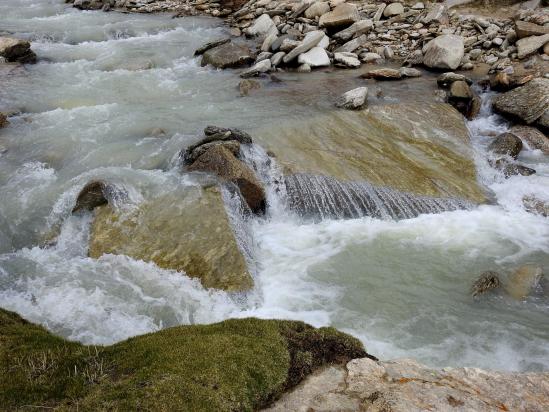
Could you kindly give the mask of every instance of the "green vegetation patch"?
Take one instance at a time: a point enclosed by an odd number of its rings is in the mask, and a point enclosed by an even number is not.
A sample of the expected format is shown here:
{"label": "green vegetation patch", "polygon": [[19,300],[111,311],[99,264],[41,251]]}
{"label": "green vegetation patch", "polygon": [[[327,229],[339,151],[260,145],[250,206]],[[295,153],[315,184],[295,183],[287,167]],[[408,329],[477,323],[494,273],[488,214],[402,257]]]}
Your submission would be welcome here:
{"label": "green vegetation patch", "polygon": [[234,319],[211,325],[180,326],[133,338],[108,347],[88,346],[66,340],[55,336],[40,326],[29,323],[14,313],[0,309],[0,405],[7,410],[34,410],[38,407],[78,410],[251,411],[267,405],[320,366],[330,363],[342,363],[354,358],[369,356],[357,339],[331,328],[316,329],[302,322],[254,319]]}

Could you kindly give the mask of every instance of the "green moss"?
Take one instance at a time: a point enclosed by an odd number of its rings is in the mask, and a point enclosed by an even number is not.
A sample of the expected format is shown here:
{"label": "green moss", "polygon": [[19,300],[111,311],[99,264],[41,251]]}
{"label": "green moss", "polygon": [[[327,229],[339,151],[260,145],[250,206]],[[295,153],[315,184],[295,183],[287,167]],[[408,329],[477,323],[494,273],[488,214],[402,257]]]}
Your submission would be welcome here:
{"label": "green moss", "polygon": [[315,369],[327,363],[345,362],[352,358],[368,356],[358,340],[331,328],[316,329],[301,322],[254,319],[236,319],[210,325],[180,326],[133,338],[108,347],[85,346],[56,337],[41,327],[27,322],[14,313],[0,310],[0,403],[7,411],[41,406],[84,410],[249,411],[258,409],[279,397],[282,392],[295,385]]}

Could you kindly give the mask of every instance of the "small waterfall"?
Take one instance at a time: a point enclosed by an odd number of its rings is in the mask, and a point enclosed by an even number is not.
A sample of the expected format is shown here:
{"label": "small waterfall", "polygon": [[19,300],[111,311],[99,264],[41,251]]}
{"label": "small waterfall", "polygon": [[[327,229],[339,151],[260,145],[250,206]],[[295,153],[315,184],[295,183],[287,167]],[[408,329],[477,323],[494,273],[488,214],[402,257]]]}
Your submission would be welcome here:
{"label": "small waterfall", "polygon": [[474,206],[466,201],[455,198],[439,198],[415,195],[398,191],[390,188],[374,186],[367,182],[343,182],[328,176],[304,174],[294,174],[285,177],[288,206],[300,215],[317,219],[323,219],[327,218],[344,219],[358,218],[366,216],[383,219],[406,219],[416,217],[421,214],[430,214],[462,209],[470,209]]}

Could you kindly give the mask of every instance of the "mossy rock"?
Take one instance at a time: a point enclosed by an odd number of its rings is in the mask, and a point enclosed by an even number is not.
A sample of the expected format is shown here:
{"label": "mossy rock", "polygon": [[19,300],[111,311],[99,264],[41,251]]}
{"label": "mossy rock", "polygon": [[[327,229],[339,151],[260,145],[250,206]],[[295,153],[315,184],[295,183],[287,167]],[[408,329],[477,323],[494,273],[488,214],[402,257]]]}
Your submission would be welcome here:
{"label": "mossy rock", "polygon": [[0,309],[0,405],[7,410],[21,410],[43,407],[65,410],[97,411],[101,410],[210,411],[252,411],[267,405],[319,367],[326,364],[342,363],[354,358],[368,356],[359,340],[331,328],[314,328],[301,322],[292,321],[262,320],[253,318],[229,320],[211,325],[180,326],[133,338],[108,347],[87,346],[54,336],[42,327],[29,323],[14,313]]}

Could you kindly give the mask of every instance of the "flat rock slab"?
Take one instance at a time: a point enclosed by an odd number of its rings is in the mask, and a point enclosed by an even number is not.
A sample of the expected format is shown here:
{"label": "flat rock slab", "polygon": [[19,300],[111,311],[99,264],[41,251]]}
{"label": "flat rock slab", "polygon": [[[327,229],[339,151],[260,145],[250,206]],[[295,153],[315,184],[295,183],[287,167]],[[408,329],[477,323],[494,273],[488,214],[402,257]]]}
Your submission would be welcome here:
{"label": "flat rock slab", "polygon": [[353,4],[347,3],[342,3],[335,7],[332,11],[325,14],[320,17],[319,22],[319,27],[333,28],[349,26],[360,19],[357,7]]}
{"label": "flat rock slab", "polygon": [[541,412],[549,410],[549,373],[514,373],[496,372],[472,368],[456,368],[432,369],[409,359],[379,362],[364,358],[351,360],[345,367],[331,366],[309,377],[299,386],[285,395],[271,407],[264,410],[269,412],[296,411],[312,411],[319,412],[338,411],[342,412],[375,411],[408,412],[433,411],[480,412],[521,411]]}
{"label": "flat rock slab", "polygon": [[285,174],[305,173],[315,175],[331,176],[341,181],[368,181],[374,185],[390,187],[404,192],[435,197],[446,197],[451,196],[472,201],[476,203],[485,201],[484,192],[478,183],[469,134],[462,115],[449,104],[420,102],[370,106],[368,111],[334,110],[328,113],[297,120],[288,119],[277,127],[258,127],[254,132],[254,141],[274,153]]}
{"label": "flat rock slab", "polygon": [[211,65],[217,68],[222,68],[220,69],[238,67],[252,63],[254,59],[249,48],[230,42],[211,48],[203,53],[201,64],[202,66]]}
{"label": "flat rock slab", "polygon": [[549,113],[549,79],[541,78],[537,78],[529,82],[525,85],[499,95],[495,97],[492,101],[493,106],[495,110],[502,114],[513,117],[518,118],[528,124],[531,124]]}
{"label": "flat rock slab", "polygon": [[253,288],[253,280],[247,268],[245,259],[235,238],[219,189],[215,186],[201,190],[195,187],[184,195],[165,195],[141,204],[135,209],[128,211],[117,211],[109,206],[100,206],[96,208],[90,236],[89,257],[96,258],[108,253],[126,255],[136,259],[153,262],[162,268],[185,272],[188,276],[198,278],[204,287],[222,289],[229,291],[245,291]]}

